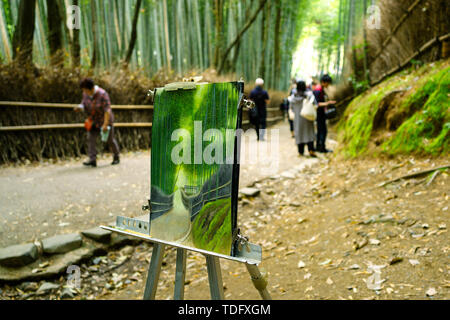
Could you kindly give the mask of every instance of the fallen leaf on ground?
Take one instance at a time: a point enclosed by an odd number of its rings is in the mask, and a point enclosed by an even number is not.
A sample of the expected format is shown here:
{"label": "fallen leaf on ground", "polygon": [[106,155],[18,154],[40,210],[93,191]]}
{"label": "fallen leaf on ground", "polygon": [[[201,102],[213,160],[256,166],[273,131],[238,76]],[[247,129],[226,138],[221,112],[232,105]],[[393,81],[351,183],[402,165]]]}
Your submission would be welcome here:
{"label": "fallen leaf on ground", "polygon": [[432,296],[436,295],[437,291],[433,288],[429,288],[426,292],[427,297],[428,296]]}
{"label": "fallen leaf on ground", "polygon": [[417,265],[421,264],[420,263],[418,260],[414,259],[409,259],[410,264],[414,266]]}

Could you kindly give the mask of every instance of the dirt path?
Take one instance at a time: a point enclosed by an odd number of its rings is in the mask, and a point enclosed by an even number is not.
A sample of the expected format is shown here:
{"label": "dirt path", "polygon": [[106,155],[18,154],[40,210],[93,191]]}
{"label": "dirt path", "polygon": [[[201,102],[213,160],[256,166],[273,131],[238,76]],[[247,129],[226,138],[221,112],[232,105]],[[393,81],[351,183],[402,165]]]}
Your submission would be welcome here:
{"label": "dirt path", "polygon": [[[382,187],[375,187],[381,182],[423,169],[441,166],[449,159],[428,160],[398,159],[394,160],[322,161],[310,168],[295,172],[295,178],[279,177],[265,180],[257,185],[263,191],[259,197],[242,199],[239,205],[239,225],[250,240],[263,246],[263,262],[261,268],[269,273],[269,290],[274,299],[449,299],[450,278],[448,221],[449,217],[449,172],[440,172],[428,186],[431,175],[401,181]],[[144,243],[136,247],[126,247],[82,267],[82,287],[75,299],[141,299],[151,252],[149,245]],[[226,299],[259,299],[243,264],[221,260]],[[188,268],[186,280],[185,299],[210,299],[204,256],[189,252],[187,264]],[[157,299],[172,299],[175,264],[175,249],[169,249],[164,258]],[[60,297],[56,294],[38,297],[39,299],[52,299]],[[4,287],[3,292],[14,294],[14,288]],[[62,278],[58,281],[63,285],[66,279]]]}
{"label": "dirt path", "polygon": [[[374,160],[321,163],[310,169],[297,173],[295,179],[269,179],[259,184],[263,191],[260,197],[240,201],[240,225],[251,240],[263,246],[263,262],[261,267],[269,272],[269,289],[274,299],[448,299],[450,284],[450,244],[448,232],[449,210],[449,178],[446,172],[439,174],[428,187],[429,176],[399,182],[380,188],[373,188],[379,183],[416,170],[443,165],[447,158],[434,161],[423,160],[385,161]],[[222,260],[226,299],[259,299],[258,294],[252,286],[244,266],[239,264]],[[204,259],[201,255],[191,254],[188,259],[189,271],[187,275],[186,299],[209,299],[209,294]],[[144,271],[139,281],[119,290],[99,295],[102,299],[138,299],[142,297],[146,264],[138,261],[150,258],[143,245],[136,249],[129,267],[140,268]],[[166,255],[157,298],[163,299],[172,298],[175,255],[173,250]],[[127,273],[126,267],[117,274]]]}
{"label": "dirt path", "polygon": [[[431,174],[376,187],[382,182],[410,173],[447,164],[450,159],[422,159],[406,158],[339,161],[328,155],[330,161],[323,159],[308,169],[301,165],[305,160],[297,157],[295,149],[287,145],[285,167],[291,169],[291,175],[272,176],[255,184],[263,191],[257,198],[245,198],[240,201],[238,222],[244,234],[263,247],[263,262],[261,266],[269,275],[269,290],[274,299],[450,299],[450,240],[448,231],[450,218],[449,183],[448,170],[439,172],[431,183]],[[136,247],[127,247],[82,265],[82,287],[74,299],[141,299],[152,248],[145,243]],[[226,299],[259,299],[244,266],[233,262],[221,260]],[[210,299],[204,258],[201,254],[188,253],[185,299]],[[171,249],[165,254],[157,299],[172,299],[175,265],[175,250]],[[7,297],[22,297],[13,287],[4,286],[0,288]],[[30,298],[49,299],[60,298],[56,293]],[[243,182],[249,172],[242,171]],[[55,282],[65,285],[63,277]]]}
{"label": "dirt path", "polygon": [[[76,232],[113,221],[117,215],[134,217],[142,215],[141,207],[148,199],[150,187],[150,151],[123,154],[120,166],[110,166],[111,155],[101,155],[98,168],[85,168],[81,165],[82,159],[75,159],[54,164],[50,163],[0,168],[0,247],[41,239],[58,234]],[[279,130],[278,163],[265,164],[267,158],[265,148],[271,145],[271,141],[257,143],[255,133],[247,132],[244,139],[245,145],[242,155],[243,162],[241,166],[240,185],[243,187],[258,179],[275,174],[289,168],[298,161],[296,150],[289,132],[287,123],[281,123],[271,128]],[[254,157],[254,150],[260,151],[261,157]],[[269,134],[269,138],[276,137]]]}

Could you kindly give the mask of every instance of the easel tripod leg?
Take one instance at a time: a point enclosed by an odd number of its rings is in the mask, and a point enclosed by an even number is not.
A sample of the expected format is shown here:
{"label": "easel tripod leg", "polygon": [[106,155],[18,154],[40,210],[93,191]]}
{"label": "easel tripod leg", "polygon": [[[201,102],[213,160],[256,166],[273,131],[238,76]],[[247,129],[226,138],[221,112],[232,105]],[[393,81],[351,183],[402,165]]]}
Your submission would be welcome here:
{"label": "easel tripod leg", "polygon": [[184,298],[184,289],[186,270],[186,265],[187,249],[177,248],[176,270],[175,275],[174,301],[175,300],[183,300]]}
{"label": "easel tripod leg", "polygon": [[165,245],[163,244],[154,243],[153,246],[152,256],[148,272],[144,294],[144,300],[154,300],[156,295],[157,287],[161,269],[162,261],[165,249]]}
{"label": "easel tripod leg", "polygon": [[252,281],[255,287],[259,292],[260,295],[263,300],[272,300],[271,296],[267,290],[267,280],[265,276],[261,274],[261,273],[257,265],[254,265],[246,263],[246,265],[247,269],[251,276]]}
{"label": "easel tripod leg", "polygon": [[207,266],[211,297],[212,300],[224,300],[224,295],[222,278],[220,266],[220,262],[218,257],[207,255],[206,258]]}

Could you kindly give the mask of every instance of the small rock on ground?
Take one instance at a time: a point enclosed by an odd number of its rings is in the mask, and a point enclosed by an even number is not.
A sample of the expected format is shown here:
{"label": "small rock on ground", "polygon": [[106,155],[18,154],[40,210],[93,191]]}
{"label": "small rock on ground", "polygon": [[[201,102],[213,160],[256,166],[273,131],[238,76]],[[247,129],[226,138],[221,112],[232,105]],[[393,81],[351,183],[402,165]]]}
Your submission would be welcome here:
{"label": "small rock on ground", "polygon": [[64,288],[61,293],[60,296],[61,299],[71,299],[75,297],[75,295],[73,291],[69,288]]}
{"label": "small rock on ground", "polygon": [[39,287],[38,292],[38,293],[45,292],[52,290],[60,288],[58,287],[60,286],[49,282],[45,282]]}
{"label": "small rock on ground", "polygon": [[256,188],[243,188],[238,191],[243,195],[249,197],[254,197],[260,194],[260,190]]}

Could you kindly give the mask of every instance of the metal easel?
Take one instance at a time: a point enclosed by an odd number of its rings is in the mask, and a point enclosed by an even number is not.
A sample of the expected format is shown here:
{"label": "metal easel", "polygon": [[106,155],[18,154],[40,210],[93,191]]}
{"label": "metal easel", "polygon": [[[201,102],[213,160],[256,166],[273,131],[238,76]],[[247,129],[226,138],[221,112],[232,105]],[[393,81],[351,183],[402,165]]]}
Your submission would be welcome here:
{"label": "metal easel", "polygon": [[[266,275],[262,274],[258,267],[262,259],[262,250],[260,246],[248,242],[248,238],[239,234],[239,229],[235,237],[233,255],[226,255],[191,247],[184,246],[178,243],[158,239],[150,237],[150,220],[148,214],[139,218],[117,217],[115,226],[100,226],[104,229],[145,240],[153,243],[153,249],[146,282],[144,294],[144,300],[155,300],[157,289],[164,253],[167,246],[177,247],[177,251],[174,292],[174,300],[180,300],[184,299],[184,287],[186,271],[187,250],[202,253],[206,259],[211,298],[213,300],[224,300],[224,294],[221,269],[220,266],[220,258],[238,262],[245,264],[255,287],[263,300],[271,300],[271,296],[267,290],[267,280]],[[166,86],[166,90],[176,90],[183,86],[184,89],[195,88],[196,83],[201,80],[194,77],[189,79],[184,79],[185,84],[175,83]],[[253,102],[243,99],[241,106],[250,109],[255,107]],[[150,210],[150,200],[149,205],[141,207],[144,210]],[[153,92],[149,90],[149,95],[153,96]]]}
{"label": "metal easel", "polygon": [[258,265],[261,263],[262,251],[260,246],[250,243],[247,238],[238,234],[236,244],[236,252],[235,256],[225,255],[194,248],[183,246],[179,244],[158,239],[152,238],[147,234],[149,227],[147,216],[136,218],[131,218],[118,216],[116,222],[116,226],[100,226],[104,229],[119,233],[124,235],[136,237],[153,243],[153,250],[147,277],[144,294],[144,300],[154,300],[156,295],[164,253],[167,246],[172,246],[177,248],[174,295],[174,300],[184,300],[184,287],[186,271],[187,250],[202,253],[206,259],[211,298],[213,300],[224,300],[224,295],[222,277],[220,265],[220,258],[238,262],[245,264],[255,287],[263,300],[271,300],[271,296],[267,290],[267,277],[259,271]]}

